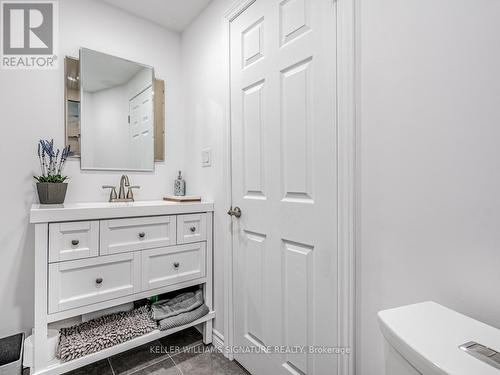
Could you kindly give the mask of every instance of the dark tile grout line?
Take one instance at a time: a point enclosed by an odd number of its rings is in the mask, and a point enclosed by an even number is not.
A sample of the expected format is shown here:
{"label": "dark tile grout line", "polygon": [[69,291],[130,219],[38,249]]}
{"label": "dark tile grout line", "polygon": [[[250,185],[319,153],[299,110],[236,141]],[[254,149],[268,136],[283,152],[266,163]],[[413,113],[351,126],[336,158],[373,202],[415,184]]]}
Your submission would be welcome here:
{"label": "dark tile grout line", "polygon": [[181,369],[178,365],[174,358],[177,355],[183,352],[184,351],[188,350],[203,344],[202,340],[200,340],[188,346],[185,346],[183,351],[176,351],[175,354],[168,353],[169,356],[176,369],[180,372],[181,375],[184,375],[183,371]]}
{"label": "dark tile grout line", "polygon": [[[166,354],[159,358],[158,362],[156,360],[144,366],[140,367],[136,369],[132,372],[127,375],[132,375],[138,372],[146,369],[150,367],[158,364],[162,362],[167,360],[171,360],[174,365],[175,368],[183,375],[185,375],[184,374],[170,354],[171,353],[166,353]],[[174,356],[180,353],[178,351]],[[114,375],[115,375],[113,368],[112,370]],[[112,366],[110,362],[111,368]]]}
{"label": "dark tile grout line", "polygon": [[251,373],[241,364],[237,361],[235,360],[233,360],[236,365],[246,373],[246,374],[251,375]]}
{"label": "dark tile grout line", "polygon": [[[180,368],[176,362],[174,357],[183,352],[180,351],[176,352],[173,356],[171,355],[170,357],[172,360],[176,368],[180,371],[182,375],[185,375]],[[200,346],[209,346],[214,344],[207,344],[209,345],[204,344],[201,340],[201,342],[195,343],[185,348],[190,349]],[[247,374],[250,375],[252,374],[246,370],[240,363],[235,360],[234,359],[234,363],[242,370]],[[218,351],[224,358],[226,358],[222,352]]]}
{"label": "dark tile grout line", "polygon": [[[166,354],[158,360],[141,367],[140,367],[129,373],[128,374],[128,375],[132,375],[137,373],[138,372],[146,369],[150,367],[158,364],[164,361],[169,359],[171,360],[170,356],[167,354]],[[173,360],[171,361],[175,364],[173,361]]]}
{"label": "dark tile grout line", "polygon": [[172,363],[173,361],[175,368],[182,374],[180,375],[184,375],[184,374],[173,358],[171,356]]}
{"label": "dark tile grout line", "polygon": [[[136,373],[149,367],[157,364],[165,360],[170,358],[169,354],[167,353],[165,353],[165,354],[158,358],[154,360],[153,360],[149,363],[139,367],[131,372],[128,372],[127,375],[131,375]],[[112,365],[110,361],[110,364],[112,368],[113,374],[115,373]]]}
{"label": "dark tile grout line", "polygon": [[175,354],[168,353],[173,360],[173,357],[184,352],[185,352],[198,346],[204,345],[202,340],[200,340],[196,342],[191,344],[188,346],[183,347],[183,350],[177,351],[176,350]]}
{"label": "dark tile grout line", "polygon": [[[179,351],[172,356],[171,357],[172,360],[175,366],[180,372],[183,375],[185,375],[184,374],[178,365],[174,357],[183,352]],[[195,343],[185,348],[188,349],[188,350],[205,344],[202,342],[203,341]],[[184,352],[186,351],[185,349]]]}
{"label": "dark tile grout line", "polygon": [[180,371],[182,375],[184,375],[182,371],[179,367],[176,362],[173,358],[171,358],[173,362],[175,367]]}
{"label": "dark tile grout line", "polygon": [[[151,366],[158,364],[168,359],[170,359],[174,365],[182,375],[184,375],[182,371],[178,366],[173,357],[181,353],[186,350],[181,351],[177,351],[172,355],[168,352],[163,355],[156,360],[154,360],[146,365],[140,367],[127,374],[132,375]],[[184,347],[184,349],[188,350],[203,344],[201,340]],[[109,357],[107,359],[113,375],[116,375],[115,371]],[[164,349],[166,347],[160,343]]]}
{"label": "dark tile grout line", "polygon": [[108,364],[111,369],[112,373],[112,375],[116,375],[113,367],[110,360],[110,357],[108,357],[107,360]]}

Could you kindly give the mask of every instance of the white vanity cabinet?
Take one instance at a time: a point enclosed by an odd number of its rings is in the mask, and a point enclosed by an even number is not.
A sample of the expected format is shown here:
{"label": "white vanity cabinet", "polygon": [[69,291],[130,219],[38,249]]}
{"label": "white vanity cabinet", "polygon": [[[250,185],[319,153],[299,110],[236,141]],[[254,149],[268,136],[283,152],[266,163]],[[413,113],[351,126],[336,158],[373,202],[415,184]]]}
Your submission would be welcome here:
{"label": "white vanity cabinet", "polygon": [[[53,206],[33,205],[29,221],[35,225],[35,307],[33,367],[30,374],[61,374],[194,325],[203,324],[204,343],[210,343],[212,339],[212,321],[214,317],[212,284],[213,204],[205,202],[177,203],[160,201],[128,203],[78,203]],[[194,285],[203,286],[205,303],[211,311],[208,315],[188,325],[165,331],[156,331],[127,342],[69,362],[47,361],[48,340],[46,335],[50,324],[101,310]]]}

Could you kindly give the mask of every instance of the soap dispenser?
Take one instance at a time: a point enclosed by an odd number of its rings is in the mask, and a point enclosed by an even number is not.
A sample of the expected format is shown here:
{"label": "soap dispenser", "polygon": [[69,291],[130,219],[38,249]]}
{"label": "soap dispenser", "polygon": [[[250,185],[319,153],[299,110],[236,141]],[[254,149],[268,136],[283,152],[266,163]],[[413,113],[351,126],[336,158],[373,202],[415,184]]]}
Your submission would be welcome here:
{"label": "soap dispenser", "polygon": [[174,183],[174,195],[177,196],[185,196],[186,192],[186,186],[185,181],[182,176],[181,172],[180,170],[177,178]]}

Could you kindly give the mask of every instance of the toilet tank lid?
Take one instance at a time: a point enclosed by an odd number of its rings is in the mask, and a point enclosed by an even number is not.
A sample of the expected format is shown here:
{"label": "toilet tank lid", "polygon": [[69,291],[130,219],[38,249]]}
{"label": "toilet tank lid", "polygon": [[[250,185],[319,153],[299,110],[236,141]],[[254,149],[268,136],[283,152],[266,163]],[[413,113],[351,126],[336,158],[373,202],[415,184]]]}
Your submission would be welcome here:
{"label": "toilet tank lid", "polygon": [[388,343],[420,372],[426,375],[491,375],[500,375],[499,370],[475,358],[458,347],[472,340],[500,352],[500,330],[490,326],[445,307],[434,302],[425,302],[416,304],[382,311],[378,312],[378,317],[381,330]]}

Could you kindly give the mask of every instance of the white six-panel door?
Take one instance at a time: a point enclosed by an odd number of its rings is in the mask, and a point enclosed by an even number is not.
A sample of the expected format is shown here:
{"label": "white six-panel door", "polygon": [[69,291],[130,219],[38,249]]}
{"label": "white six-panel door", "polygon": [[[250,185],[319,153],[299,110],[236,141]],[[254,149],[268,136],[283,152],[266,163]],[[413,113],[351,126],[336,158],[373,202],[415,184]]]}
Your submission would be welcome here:
{"label": "white six-panel door", "polygon": [[129,132],[129,140],[131,148],[130,156],[133,166],[138,169],[149,168],[154,154],[152,138],[154,137],[153,121],[152,85],[147,88],[129,101],[129,113],[130,117]]}
{"label": "white six-panel door", "polygon": [[337,347],[337,201],[336,98],[336,18],[334,0],[257,0],[231,22],[231,123],[232,145],[232,183],[233,205],[242,208],[242,217],[233,219],[234,331],[235,345],[265,352],[268,346],[306,346],[305,352],[289,353],[273,350],[268,354],[235,354],[235,358],[254,375],[300,374],[336,374],[338,357],[334,354],[309,355],[309,347]]}

